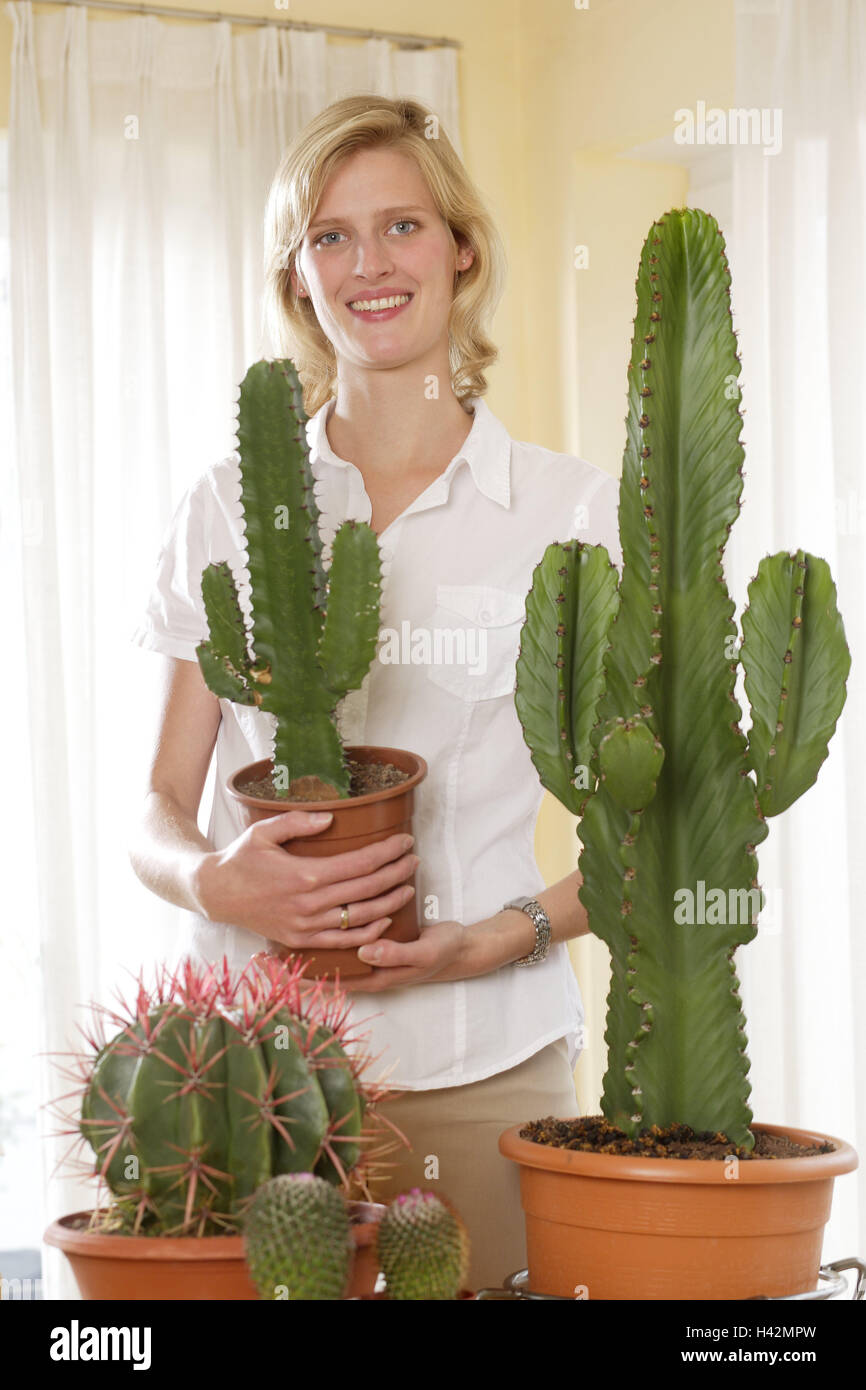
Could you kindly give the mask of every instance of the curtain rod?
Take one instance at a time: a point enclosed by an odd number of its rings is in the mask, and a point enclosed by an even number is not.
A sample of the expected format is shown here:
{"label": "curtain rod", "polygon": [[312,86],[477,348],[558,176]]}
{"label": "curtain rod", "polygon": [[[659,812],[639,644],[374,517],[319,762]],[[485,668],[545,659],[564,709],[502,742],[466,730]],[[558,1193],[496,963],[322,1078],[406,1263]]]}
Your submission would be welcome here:
{"label": "curtain rod", "polygon": [[260,18],[234,14],[126,3],[122,0],[34,0],[38,4],[49,4],[90,9],[105,9],[213,22],[225,20],[237,25],[276,26],[311,31],[318,31],[342,37],[388,40],[405,48],[424,49],[430,47],[462,48],[460,41],[444,37],[439,38],[330,25],[304,21],[273,18]]}

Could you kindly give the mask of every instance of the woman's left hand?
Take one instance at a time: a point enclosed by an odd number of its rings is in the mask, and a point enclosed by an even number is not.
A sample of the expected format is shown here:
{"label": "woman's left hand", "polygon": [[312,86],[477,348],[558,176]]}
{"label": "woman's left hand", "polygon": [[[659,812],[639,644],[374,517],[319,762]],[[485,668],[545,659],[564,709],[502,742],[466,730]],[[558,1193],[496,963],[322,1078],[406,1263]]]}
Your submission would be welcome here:
{"label": "woman's left hand", "polygon": [[416,941],[403,943],[382,938],[377,942],[359,949],[359,957],[375,967],[370,975],[349,978],[341,982],[344,988],[352,992],[376,992],[422,982],[430,983],[457,980],[479,973],[478,963],[472,960],[470,954],[470,929],[456,920],[427,924]]}

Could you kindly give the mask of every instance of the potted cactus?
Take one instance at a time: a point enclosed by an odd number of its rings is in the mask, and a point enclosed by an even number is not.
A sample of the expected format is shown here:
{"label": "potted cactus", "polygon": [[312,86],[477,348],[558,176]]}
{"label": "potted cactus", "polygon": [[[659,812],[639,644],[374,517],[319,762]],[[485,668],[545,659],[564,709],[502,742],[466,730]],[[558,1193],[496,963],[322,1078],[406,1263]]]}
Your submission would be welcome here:
{"label": "potted cactus", "polygon": [[392,1301],[440,1301],[472,1298],[471,1292],[462,1288],[469,1261],[469,1237],[460,1217],[447,1201],[433,1192],[416,1189],[397,1195],[389,1205],[378,1208],[379,1218],[363,1228],[366,1239],[362,1257],[369,1262],[366,1283],[375,1286],[380,1268],[384,1277],[385,1291],[377,1294],[372,1286],[359,1292],[357,1279],[352,1281],[353,1262],[357,1269],[360,1251],[353,1247],[350,1214],[343,1194],[313,1173],[277,1175],[259,1188],[247,1214],[244,1235],[249,1272],[262,1299],[277,1301],[339,1300],[345,1298],[386,1299]]}
{"label": "potted cactus", "polygon": [[[337,703],[361,684],[375,655],[378,636],[381,578],[378,539],[368,524],[345,521],[335,534],[329,571],[323,568],[319,518],[305,432],[301,385],[291,360],[260,361],[249,368],[240,389],[238,432],[242,507],[251,591],[246,612],[242,611],[237,584],[227,562],[210,564],[202,573],[202,594],[210,637],[196,649],[205,683],[219,698],[257,707],[273,717],[273,756],[240,768],[227,781],[228,792],[241,804],[246,825],[296,808],[332,811],[332,821],[320,833],[284,847],[305,856],[330,856],[411,830],[414,790],[427,774],[426,762],[414,753],[389,747],[343,746],[334,720]],[[312,977],[339,969],[343,977],[369,974],[373,967],[359,959],[355,950],[320,950],[301,954]],[[384,936],[399,941],[415,940],[419,934],[414,898],[396,910]]]}
{"label": "potted cactus", "polygon": [[[184,962],[175,973],[160,969],[151,989],[140,978],[134,1003],[117,1011],[95,1005],[85,1053],[76,1054],[73,1072],[80,1101],[71,1132],[77,1137],[68,1158],[92,1149],[86,1169],[110,1195],[109,1205],[67,1216],[49,1226],[44,1239],[67,1254],[84,1299],[256,1299],[244,1259],[243,1224],[257,1190],[275,1174],[308,1172],[343,1193],[370,1196],[368,1178],[388,1143],[372,1152],[370,1145],[386,1124],[403,1140],[391,1122],[378,1119],[377,1105],[388,1092],[362,1080],[369,1058],[346,1050],[348,1001],[345,991],[307,983],[302,965],[261,954],[235,977],[227,969]],[[346,1209],[355,1250],[365,1247],[382,1208],[372,1201],[351,1199]],[[366,1263],[355,1272],[358,1291],[373,1290],[376,1271]]]}
{"label": "potted cactus", "polygon": [[[736,382],[739,370],[723,236],[713,218],[698,209],[666,213],[650,230],[640,261],[619,514],[623,567],[621,581],[604,548],[575,542],[550,545],[533,575],[517,667],[516,708],[541,781],[580,820],[580,897],[592,929],[610,948],[612,969],[606,1028],[608,1059],[600,1116],[567,1122],[552,1117],[503,1132],[499,1149],[519,1164],[528,1240],[529,1284],[537,1293],[615,1299],[779,1297],[815,1287],[834,1177],[857,1167],[854,1149],[832,1136],[751,1122],[746,1038],[735,964],[735,949],[755,937],[761,900],[755,849],[768,833],[768,823],[814,784],[844,702],[850,658],[828,565],[804,550],[764,557],[749,587],[740,646],[720,559],[741,502],[743,448]],[[742,660],[752,728],[745,737],[733,688]]]}
{"label": "potted cactus", "polygon": [[383,1297],[391,1301],[439,1301],[473,1298],[472,1293],[463,1288],[469,1265],[470,1245],[468,1233],[460,1216],[447,1199],[433,1192],[413,1188],[410,1192],[398,1194],[383,1213],[377,1228],[376,1249],[385,1284]]}

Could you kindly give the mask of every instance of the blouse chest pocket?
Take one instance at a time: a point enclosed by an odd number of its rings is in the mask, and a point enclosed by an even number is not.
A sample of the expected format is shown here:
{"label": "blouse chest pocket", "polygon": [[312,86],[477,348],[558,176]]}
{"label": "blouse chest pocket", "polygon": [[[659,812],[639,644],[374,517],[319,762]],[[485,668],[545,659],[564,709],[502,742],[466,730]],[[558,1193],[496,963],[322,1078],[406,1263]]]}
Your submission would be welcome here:
{"label": "blouse chest pocket", "polygon": [[514,693],[515,669],[520,643],[520,634],[525,615],[525,595],[487,585],[439,585],[431,624],[429,680],[465,701],[485,700]]}

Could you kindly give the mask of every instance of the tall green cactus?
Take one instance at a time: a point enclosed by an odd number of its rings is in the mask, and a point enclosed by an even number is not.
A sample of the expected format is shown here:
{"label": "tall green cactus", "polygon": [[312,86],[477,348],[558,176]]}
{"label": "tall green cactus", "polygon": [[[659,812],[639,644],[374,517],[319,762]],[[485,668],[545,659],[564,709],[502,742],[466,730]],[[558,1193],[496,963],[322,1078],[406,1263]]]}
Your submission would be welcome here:
{"label": "tall green cactus", "polygon": [[[736,947],[754,938],[760,905],[755,848],[769,833],[765,818],[780,813],[814,783],[845,699],[850,658],[828,565],[805,551],[764,557],[749,587],[741,648],[720,560],[738,512],[742,482],[737,342],[731,325],[730,280],[722,235],[713,217],[698,209],[679,209],[654,222],[640,259],[619,512],[623,565],[621,581],[604,547],[573,542],[550,544],[533,576],[517,665],[516,710],[542,783],[581,819],[580,894],[592,931],[610,948],[612,969],[605,1036],[609,1054],[602,1101],[603,1114],[632,1137],[649,1126],[683,1122],[700,1131],[724,1132],[734,1144],[753,1148],[745,1030],[734,960]],[[733,691],[740,659],[753,718],[748,740],[739,728],[740,708]],[[705,921],[686,921],[689,893],[712,904]]]}
{"label": "tall green cactus", "polygon": [[303,980],[301,963],[256,958],[239,976],[186,960],[174,975],[163,974],[153,990],[139,981],[138,997],[125,1016],[104,1010],[120,1028],[107,1042],[92,1037],[92,1057],[81,1059],[82,1090],[79,1131],[96,1155],[96,1171],[113,1194],[113,1215],[126,1229],[147,1234],[193,1234],[240,1230],[253,1193],[273,1175],[310,1171],[327,1182],[346,1188],[361,1155],[362,1122],[370,1106],[361,1078],[367,1059],[348,1056],[342,1045],[347,1036],[344,993],[326,995]]}
{"label": "tall green cactus", "polygon": [[346,521],[335,534],[329,571],[322,568],[319,517],[305,433],[302,391],[293,363],[287,359],[251,365],[241,385],[238,430],[242,503],[251,590],[252,632],[248,632],[228,562],[210,564],[202,574],[202,592],[210,638],[196,647],[203,678],[216,696],[242,704],[255,705],[276,716],[273,783],[278,796],[287,800],[304,777],[303,790],[325,796],[349,796],[350,777],[333,717],[338,701],[362,682],[374,656],[378,637],[381,576],[377,536],[367,524]]}

